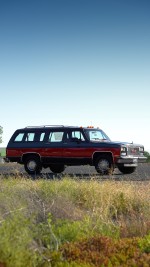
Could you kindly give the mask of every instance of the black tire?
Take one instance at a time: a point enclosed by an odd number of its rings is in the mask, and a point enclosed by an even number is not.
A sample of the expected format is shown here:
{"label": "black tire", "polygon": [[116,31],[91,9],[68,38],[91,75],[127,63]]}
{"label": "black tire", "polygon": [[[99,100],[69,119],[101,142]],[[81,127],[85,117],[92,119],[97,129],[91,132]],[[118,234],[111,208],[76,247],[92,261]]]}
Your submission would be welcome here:
{"label": "black tire", "polygon": [[95,164],[95,168],[98,173],[102,175],[109,175],[113,174],[114,166],[113,168],[113,163],[111,157],[110,157],[106,155],[107,156],[99,156],[96,160]]}
{"label": "black tire", "polygon": [[36,174],[40,174],[41,170],[42,170],[42,166],[39,158],[35,156],[30,156],[26,158],[24,163],[24,167],[27,173],[31,175]]}
{"label": "black tire", "polygon": [[136,167],[128,167],[120,166],[122,167],[118,167],[119,171],[123,173],[124,174],[129,174],[133,173],[136,169]]}
{"label": "black tire", "polygon": [[50,166],[50,170],[54,173],[61,173],[65,170],[65,166],[62,164],[54,164]]}

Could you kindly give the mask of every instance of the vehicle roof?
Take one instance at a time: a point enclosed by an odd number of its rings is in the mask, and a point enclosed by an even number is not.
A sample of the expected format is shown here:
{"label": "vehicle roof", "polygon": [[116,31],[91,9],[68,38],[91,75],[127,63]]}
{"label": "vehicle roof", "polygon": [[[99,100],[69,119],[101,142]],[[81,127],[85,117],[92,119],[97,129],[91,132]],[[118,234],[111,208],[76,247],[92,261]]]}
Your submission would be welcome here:
{"label": "vehicle roof", "polygon": [[24,128],[17,129],[17,131],[22,131],[35,130],[39,130],[43,129],[41,130],[50,129],[92,129],[90,130],[94,129],[95,129],[95,130],[100,128],[96,127],[98,128],[90,126],[85,127],[79,126],[74,126],[58,125],[42,125],[40,126],[28,126]]}

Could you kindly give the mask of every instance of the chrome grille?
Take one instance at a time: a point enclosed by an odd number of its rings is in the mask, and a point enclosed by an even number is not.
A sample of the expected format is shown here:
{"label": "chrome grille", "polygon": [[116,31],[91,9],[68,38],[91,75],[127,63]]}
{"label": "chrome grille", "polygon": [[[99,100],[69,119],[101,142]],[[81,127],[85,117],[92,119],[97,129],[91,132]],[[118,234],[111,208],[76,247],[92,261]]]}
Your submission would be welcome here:
{"label": "chrome grille", "polygon": [[135,155],[133,156],[138,155],[140,154],[139,149],[139,147],[137,147],[131,146],[133,147],[128,147],[128,155]]}

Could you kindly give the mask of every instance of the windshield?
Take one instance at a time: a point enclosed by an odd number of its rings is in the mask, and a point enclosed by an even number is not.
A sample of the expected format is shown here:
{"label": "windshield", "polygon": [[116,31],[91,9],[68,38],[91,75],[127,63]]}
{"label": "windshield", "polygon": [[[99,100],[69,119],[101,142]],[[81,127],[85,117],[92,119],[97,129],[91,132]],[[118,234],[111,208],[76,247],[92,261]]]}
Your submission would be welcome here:
{"label": "windshield", "polygon": [[102,130],[98,129],[88,129],[84,131],[86,132],[85,133],[87,137],[90,141],[111,141],[110,139]]}

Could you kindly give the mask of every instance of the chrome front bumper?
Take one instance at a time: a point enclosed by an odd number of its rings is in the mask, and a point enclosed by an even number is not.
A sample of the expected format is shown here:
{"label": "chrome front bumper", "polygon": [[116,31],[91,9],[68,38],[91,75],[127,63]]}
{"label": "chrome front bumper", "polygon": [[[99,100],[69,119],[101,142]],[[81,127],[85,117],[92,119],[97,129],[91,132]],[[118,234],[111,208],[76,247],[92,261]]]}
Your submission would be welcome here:
{"label": "chrome front bumper", "polygon": [[147,159],[147,157],[140,157],[136,156],[138,157],[127,156],[123,156],[119,158],[117,158],[116,163],[116,165],[123,165],[127,167],[130,166],[128,167],[133,166],[138,166],[138,163],[145,163]]}

